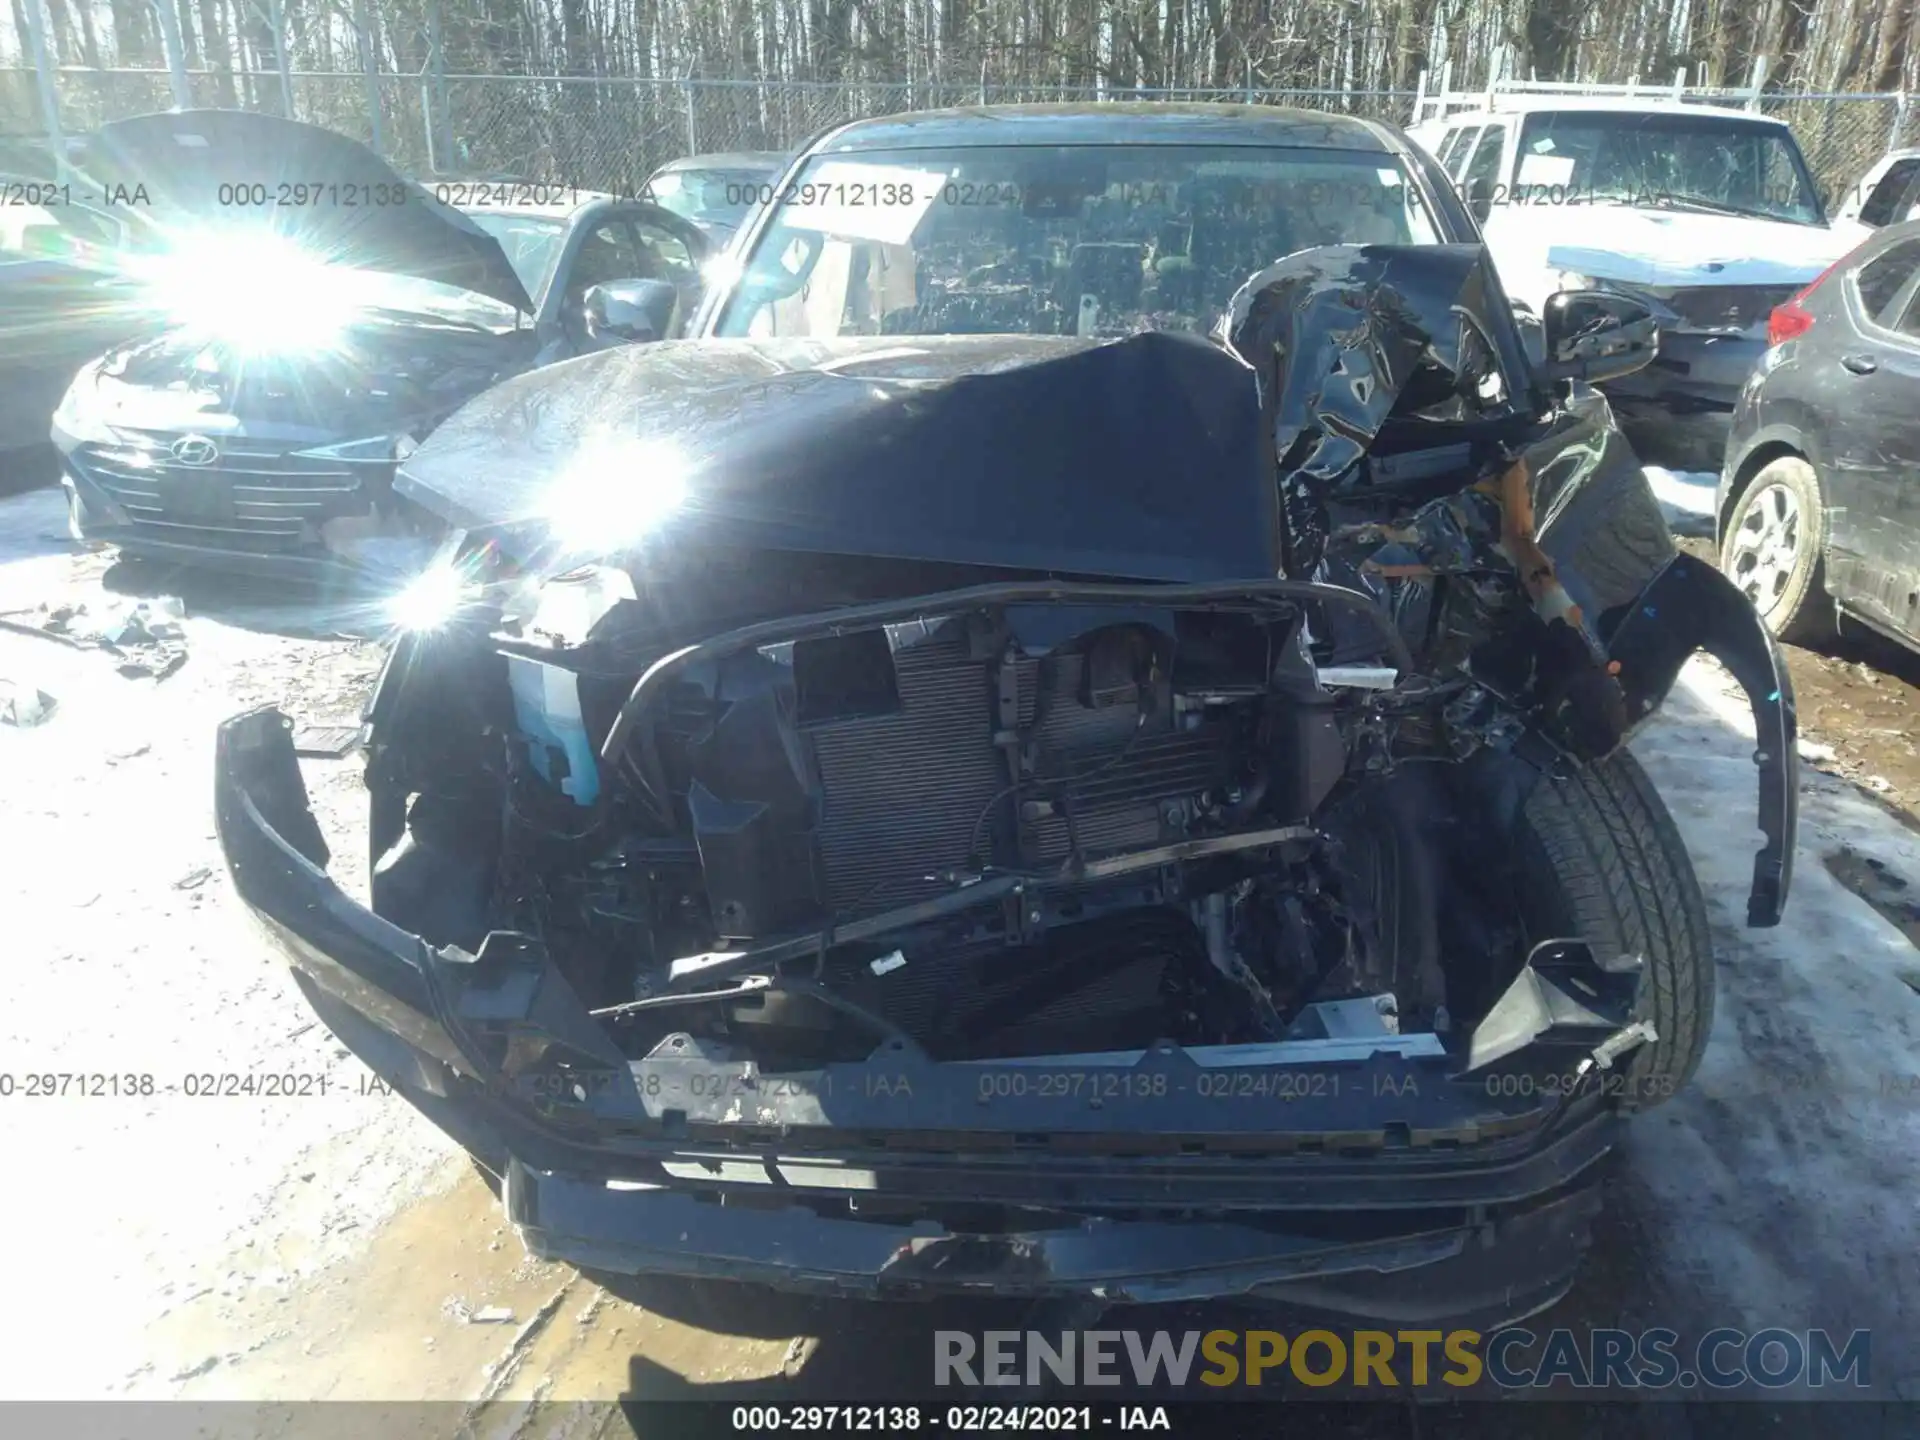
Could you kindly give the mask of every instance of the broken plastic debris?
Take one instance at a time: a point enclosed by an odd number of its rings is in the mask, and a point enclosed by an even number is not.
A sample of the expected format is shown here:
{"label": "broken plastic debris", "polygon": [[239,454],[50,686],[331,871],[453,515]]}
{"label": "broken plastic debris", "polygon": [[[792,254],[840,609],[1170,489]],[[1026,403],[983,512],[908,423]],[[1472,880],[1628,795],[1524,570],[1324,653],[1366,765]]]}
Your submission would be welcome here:
{"label": "broken plastic debris", "polygon": [[31,686],[21,687],[9,681],[0,680],[0,722],[20,728],[37,726],[46,720],[56,708],[57,702],[49,693]]}
{"label": "broken plastic debris", "polygon": [[61,605],[45,611],[37,626],[1,619],[0,626],[49,639],[75,649],[100,648],[120,657],[118,672],[127,677],[164,679],[179,670],[188,658],[184,643],[184,603],[175,596],[162,596],[131,602],[114,600],[98,615],[89,612],[87,605]]}
{"label": "broken plastic debris", "polygon": [[880,976],[903,967],[908,963],[903,951],[896,950],[869,963],[873,975]]}
{"label": "broken plastic debris", "polygon": [[183,638],[183,628],[179,622],[184,615],[184,608],[176,597],[160,597],[151,601],[141,601],[111,617],[98,628],[97,637],[108,644],[122,647]]}
{"label": "broken plastic debris", "polygon": [[511,1308],[503,1306],[488,1306],[472,1313],[467,1318],[467,1322],[473,1324],[489,1324],[510,1323],[516,1318]]}
{"label": "broken plastic debris", "polygon": [[305,758],[343,758],[359,746],[363,737],[362,725],[302,725],[295,731],[294,746],[296,755]]}
{"label": "broken plastic debris", "polygon": [[1321,667],[1317,671],[1317,678],[1324,688],[1345,687],[1372,689],[1392,689],[1397,681],[1398,673],[1393,667],[1353,665]]}

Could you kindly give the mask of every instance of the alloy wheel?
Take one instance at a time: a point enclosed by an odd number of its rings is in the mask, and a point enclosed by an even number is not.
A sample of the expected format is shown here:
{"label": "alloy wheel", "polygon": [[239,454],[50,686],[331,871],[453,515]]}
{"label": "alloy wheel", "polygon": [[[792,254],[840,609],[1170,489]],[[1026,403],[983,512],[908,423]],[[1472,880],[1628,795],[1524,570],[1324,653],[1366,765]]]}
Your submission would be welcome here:
{"label": "alloy wheel", "polygon": [[1786,594],[1801,557],[1801,547],[1805,533],[1799,499],[1785,484],[1773,483],[1760,488],[1749,497],[1729,541],[1729,576],[1762,616],[1771,616]]}

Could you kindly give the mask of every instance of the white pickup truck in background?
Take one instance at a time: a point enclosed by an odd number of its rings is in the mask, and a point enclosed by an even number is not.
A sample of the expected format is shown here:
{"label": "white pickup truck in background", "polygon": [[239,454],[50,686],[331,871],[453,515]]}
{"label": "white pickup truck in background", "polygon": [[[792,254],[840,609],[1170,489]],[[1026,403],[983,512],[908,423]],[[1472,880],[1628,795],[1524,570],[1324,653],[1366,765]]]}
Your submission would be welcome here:
{"label": "white pickup truck in background", "polygon": [[1495,95],[1472,110],[1455,110],[1409,131],[1445,167],[1478,219],[1510,298],[1539,312],[1547,297],[1558,290],[1598,288],[1625,292],[1650,305],[1661,325],[1660,349],[1652,366],[1603,387],[1623,420],[1654,436],[1666,463],[1715,469],[1738,392],[1766,348],[1768,315],[1852,247],[1852,239],[1831,227],[1803,155],[1786,123],[1741,110],[1681,102],[1557,95]]}
{"label": "white pickup truck in background", "polygon": [[1879,228],[1920,217],[1920,149],[1906,148],[1889,151],[1843,194],[1833,198],[1833,228],[1851,246],[1862,242]]}

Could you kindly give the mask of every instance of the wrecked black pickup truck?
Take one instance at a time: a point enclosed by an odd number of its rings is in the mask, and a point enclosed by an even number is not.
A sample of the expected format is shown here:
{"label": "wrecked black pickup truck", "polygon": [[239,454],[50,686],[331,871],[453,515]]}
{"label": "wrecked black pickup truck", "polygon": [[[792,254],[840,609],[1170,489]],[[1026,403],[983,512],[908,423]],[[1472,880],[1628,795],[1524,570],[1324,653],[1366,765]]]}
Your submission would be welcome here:
{"label": "wrecked black pickup truck", "polygon": [[1543,316],[1548,362],[1535,367],[1478,245],[1310,248],[1249,279],[1216,334],[699,340],[612,351],[508,382],[460,411],[404,467],[400,483],[458,532],[423,581],[367,716],[372,909],[330,881],[284,714],[265,708],[229,720],[218,734],[217,823],[238,891],[284,950],[319,1016],[372,1067],[504,1178],[505,1208],[534,1252],[607,1271],[704,1277],[842,1294],[1261,1298],[1357,1316],[1492,1325],[1547,1305],[1570,1285],[1620,1122],[1685,1084],[1708,1037],[1715,974],[1702,895],[1672,819],[1624,743],[1700,648],[1727,664],[1753,701],[1761,840],[1746,919],[1774,925],[1787,895],[1796,820],[1795,722],[1786,671],[1748,604],[1711,568],[1678,554],[1632,453],[1605,416],[1564,404],[1562,381],[1645,363],[1645,312],[1607,295],[1561,294]]}

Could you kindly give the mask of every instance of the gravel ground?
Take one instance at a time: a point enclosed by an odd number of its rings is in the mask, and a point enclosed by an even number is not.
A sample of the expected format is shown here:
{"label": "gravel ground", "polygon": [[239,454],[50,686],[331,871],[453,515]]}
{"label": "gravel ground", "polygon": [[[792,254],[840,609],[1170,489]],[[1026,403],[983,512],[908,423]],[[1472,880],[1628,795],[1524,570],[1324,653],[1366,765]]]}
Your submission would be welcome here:
{"label": "gravel ground", "polygon": [[[0,1069],[17,1087],[0,1105],[0,1133],[23,1178],[0,1191],[0,1223],[15,1241],[0,1336],[0,1396],[511,1401],[642,1398],[686,1394],[843,1400],[924,1395],[934,1328],[985,1328],[999,1309],[797,1305],[742,1314],[710,1296],[669,1291],[616,1300],[576,1274],[530,1261],[449,1143],[368,1077],[313,1019],[231,894],[209,815],[212,725],[235,710],[272,700],[315,725],[352,717],[380,658],[378,610],[266,590],[199,586],[68,547],[52,492],[0,500],[0,618],[36,626],[43,606],[86,605],[82,624],[146,596],[183,595],[186,664],[163,680],[119,674],[113,657],[0,628],[0,679],[52,694],[58,708],[35,728],[1,727],[0,900],[26,921],[0,978]],[[1577,1288],[1532,1328],[1666,1325],[1695,1336],[1711,1326],[1874,1329],[1874,1394],[1920,1398],[1904,1308],[1920,1288],[1912,1198],[1920,1175],[1920,966],[1906,894],[1920,895],[1920,843],[1907,814],[1920,792],[1907,718],[1920,665],[1851,645],[1790,658],[1812,755],[1833,754],[1809,774],[1794,896],[1781,929],[1751,932],[1741,922],[1751,856],[1753,783],[1740,706],[1705,662],[1635,747],[1667,797],[1706,886],[1720,963],[1721,1005],[1699,1082],[1637,1126],[1609,1173],[1610,1209]],[[307,778],[343,884],[365,890],[356,761],[308,761]],[[1537,1434],[1507,1411],[1387,1408],[1349,1430],[1305,1419],[1288,1434]],[[1582,1421],[1578,1434],[1733,1435],[1706,1420],[1624,1405]],[[279,1100],[189,1095],[201,1076],[262,1073],[302,1076],[307,1093]],[[1746,1413],[1766,1434],[1855,1433],[1865,1406],[1839,1421],[1755,1406]],[[121,1077],[52,1098],[23,1098],[23,1076]],[[452,1433],[439,1410],[411,1412],[381,1432]],[[1174,1330],[1223,1322],[1189,1311],[1136,1322]],[[593,1425],[623,1431],[635,1412],[610,1411]]]}

